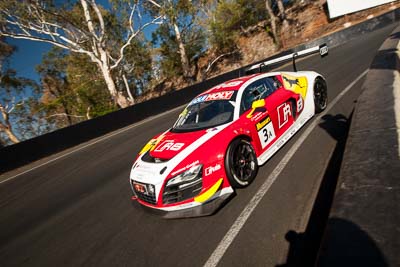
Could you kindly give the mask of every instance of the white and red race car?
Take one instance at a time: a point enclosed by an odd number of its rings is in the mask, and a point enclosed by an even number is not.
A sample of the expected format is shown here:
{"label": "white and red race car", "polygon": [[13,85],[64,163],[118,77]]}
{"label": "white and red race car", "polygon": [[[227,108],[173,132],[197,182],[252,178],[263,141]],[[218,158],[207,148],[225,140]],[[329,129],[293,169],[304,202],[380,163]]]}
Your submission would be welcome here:
{"label": "white and red race car", "polygon": [[[317,112],[324,110],[327,105],[327,86],[323,76],[313,71],[295,71],[293,72],[275,72],[254,74],[228,81],[204,92],[193,99],[182,112],[173,127],[154,137],[140,152],[131,170],[130,183],[133,193],[132,200],[161,213],[165,218],[188,217],[212,214],[237,188],[247,187],[257,175],[258,167],[263,164],[281,147]],[[250,72],[269,65],[293,59],[293,65],[296,70],[295,58],[319,52],[322,56],[328,53],[327,47],[322,45],[252,66]]]}

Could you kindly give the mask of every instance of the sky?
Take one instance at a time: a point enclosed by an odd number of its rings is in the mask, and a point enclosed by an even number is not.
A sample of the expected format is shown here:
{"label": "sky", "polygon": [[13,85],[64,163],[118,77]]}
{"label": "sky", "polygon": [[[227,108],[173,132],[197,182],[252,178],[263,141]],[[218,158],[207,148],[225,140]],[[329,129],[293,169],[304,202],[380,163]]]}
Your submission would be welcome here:
{"label": "sky", "polygon": [[17,51],[14,52],[10,59],[10,67],[16,70],[19,76],[35,80],[35,81],[39,82],[39,77],[35,70],[35,66],[41,63],[42,57],[46,52],[50,50],[51,45],[46,43],[32,41],[19,39],[7,38],[6,42],[16,47],[17,47]]}

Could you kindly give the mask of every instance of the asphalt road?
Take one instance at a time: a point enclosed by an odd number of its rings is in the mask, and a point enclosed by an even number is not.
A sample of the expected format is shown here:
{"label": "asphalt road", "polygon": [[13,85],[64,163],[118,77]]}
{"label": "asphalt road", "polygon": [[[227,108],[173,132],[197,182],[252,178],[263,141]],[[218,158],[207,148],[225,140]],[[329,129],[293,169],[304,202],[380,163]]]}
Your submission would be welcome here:
{"label": "asphalt road", "polygon": [[[240,190],[219,212],[212,216],[192,219],[164,220],[141,209],[130,202],[129,171],[135,155],[153,135],[171,126],[180,111],[176,110],[145,122],[74,152],[71,148],[68,154],[58,159],[0,184],[0,266],[203,266],[252,197],[287,153],[315,119],[310,122],[270,160],[261,168],[255,181],[248,188]],[[286,263],[294,247],[284,237],[290,230],[299,233],[305,232],[318,190],[338,141],[344,137],[347,121],[361,90],[362,78],[321,120],[291,159],[275,181],[219,261],[219,266],[274,266]],[[298,68],[318,71],[327,78],[330,101],[332,100],[367,69],[378,48],[394,27],[389,27],[365,34],[343,45],[330,49],[330,55],[322,60],[317,56],[306,58],[298,64]],[[39,164],[35,163],[20,170],[1,175],[0,182],[34,166]]]}

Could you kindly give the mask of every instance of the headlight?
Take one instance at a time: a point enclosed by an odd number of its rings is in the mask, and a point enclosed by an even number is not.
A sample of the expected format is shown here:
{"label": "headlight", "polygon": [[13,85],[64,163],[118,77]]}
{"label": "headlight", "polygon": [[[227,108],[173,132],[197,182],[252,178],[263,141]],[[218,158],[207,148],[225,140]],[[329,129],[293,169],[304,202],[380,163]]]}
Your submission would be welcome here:
{"label": "headlight", "polygon": [[164,189],[162,197],[163,201],[163,204],[171,204],[183,201],[192,198],[196,196],[201,192],[202,186],[202,169],[203,165],[200,164],[190,168],[190,169],[179,174],[168,181]]}
{"label": "headlight", "polygon": [[171,186],[178,185],[179,188],[188,186],[192,184],[193,182],[197,182],[200,177],[201,180],[202,174],[202,169],[203,165],[201,164],[197,165],[182,173],[169,180],[166,185],[167,187]]}

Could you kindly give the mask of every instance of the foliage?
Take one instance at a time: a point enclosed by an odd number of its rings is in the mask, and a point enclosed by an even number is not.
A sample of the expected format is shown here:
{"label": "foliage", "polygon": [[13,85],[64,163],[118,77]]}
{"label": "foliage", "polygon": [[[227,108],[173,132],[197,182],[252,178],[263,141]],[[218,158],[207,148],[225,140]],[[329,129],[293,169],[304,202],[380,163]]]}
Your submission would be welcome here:
{"label": "foliage", "polygon": [[211,45],[218,51],[223,52],[229,52],[236,49],[236,43],[240,30],[258,23],[258,22],[266,19],[265,4],[263,1],[249,0],[250,1],[242,0],[233,1],[231,0],[223,0],[218,2],[213,16],[210,20],[210,28],[211,32],[210,41]]}
{"label": "foliage", "polygon": [[160,68],[163,76],[169,78],[183,75],[186,78],[192,78],[196,75],[195,60],[205,51],[206,38],[204,32],[196,19],[199,13],[200,1],[180,0],[171,1],[165,0],[158,3],[149,4],[148,7],[150,14],[159,14],[164,16],[164,23],[159,26],[157,30],[153,32],[152,37],[153,46],[158,50],[159,54]]}
{"label": "foliage", "polygon": [[151,47],[149,44],[142,42],[133,42],[127,49],[126,54],[126,58],[127,62],[124,66],[127,76],[129,82],[131,86],[131,90],[134,94],[134,96],[138,96],[148,89],[148,85],[149,81],[153,78],[152,73],[152,54]]}
{"label": "foliage", "polygon": [[148,25],[159,23],[161,16],[156,17],[145,23],[141,22],[141,12],[142,6],[141,1],[130,2],[126,1],[114,1],[112,10],[106,10],[92,0],[68,1],[60,4],[56,1],[48,0],[41,1],[22,1],[0,2],[0,35],[17,38],[49,43],[72,52],[83,55],[95,64],[102,75],[107,89],[116,104],[120,107],[125,107],[132,104],[132,99],[128,100],[125,91],[129,96],[129,90],[125,86],[124,90],[116,86],[116,80],[121,77],[114,77],[119,74],[124,75],[124,71],[117,71],[126,60],[126,49],[136,40],[141,37],[142,32]]}
{"label": "foliage", "polygon": [[34,111],[37,104],[39,89],[34,81],[18,76],[15,70],[9,67],[8,61],[15,49],[2,40],[0,40],[0,45],[3,49],[0,50],[0,142],[2,145],[6,145],[19,142],[21,140],[31,138],[46,131],[48,126],[42,123],[40,114],[36,114]]}
{"label": "foliage", "polygon": [[[169,78],[175,77],[183,75],[182,63],[179,54],[179,49],[175,34],[167,24],[162,24],[153,34],[153,45],[159,49],[157,49],[160,57],[160,63],[161,71],[164,77]],[[206,39],[205,35],[201,29],[192,25],[187,25],[187,27],[182,27],[182,37],[187,56],[189,60],[189,64],[193,65],[195,60],[204,52]]]}
{"label": "foliage", "polygon": [[44,56],[41,64],[37,66],[37,70],[40,75],[43,92],[39,109],[47,114],[48,122],[56,124],[58,128],[64,127],[81,121],[85,119],[100,116],[115,110],[116,108],[106,89],[104,82],[95,65],[87,61],[86,58],[78,54],[70,54],[58,48],[53,48]]}

